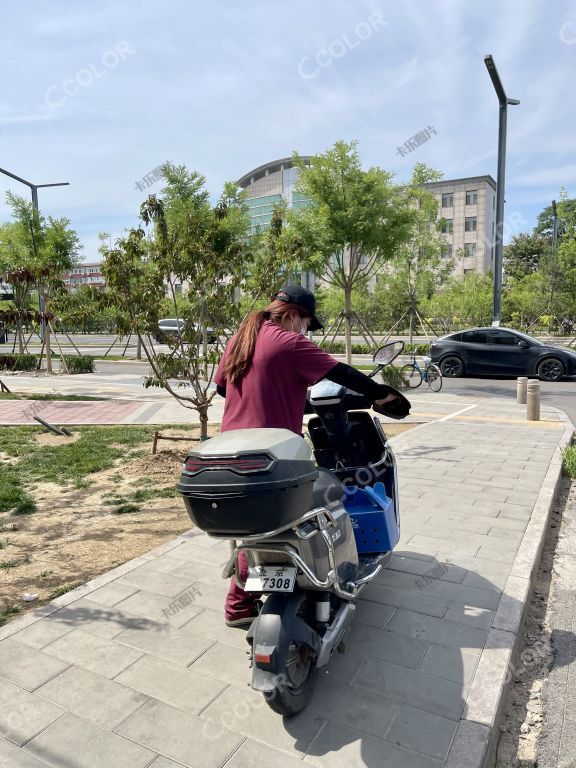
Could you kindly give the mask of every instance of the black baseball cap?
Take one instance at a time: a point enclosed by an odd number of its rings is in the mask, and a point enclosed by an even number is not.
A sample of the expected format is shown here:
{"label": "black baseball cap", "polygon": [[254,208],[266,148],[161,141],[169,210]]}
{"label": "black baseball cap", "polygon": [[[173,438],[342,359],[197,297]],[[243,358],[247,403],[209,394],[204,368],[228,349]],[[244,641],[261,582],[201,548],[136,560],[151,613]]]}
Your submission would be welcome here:
{"label": "black baseball cap", "polygon": [[295,304],[305,309],[307,314],[311,317],[311,322],[308,330],[313,331],[319,330],[323,328],[323,324],[319,320],[316,315],[316,301],[314,295],[309,291],[301,286],[291,284],[286,286],[275,294],[273,299],[287,302]]}

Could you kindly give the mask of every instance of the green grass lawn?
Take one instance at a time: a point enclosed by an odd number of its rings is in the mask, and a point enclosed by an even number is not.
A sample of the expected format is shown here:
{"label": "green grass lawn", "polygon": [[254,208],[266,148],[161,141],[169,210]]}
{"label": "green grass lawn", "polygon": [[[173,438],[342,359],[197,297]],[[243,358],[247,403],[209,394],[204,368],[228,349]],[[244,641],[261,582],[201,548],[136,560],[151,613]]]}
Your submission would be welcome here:
{"label": "green grass lawn", "polygon": [[36,482],[51,482],[63,485],[72,484],[78,487],[86,487],[90,474],[111,468],[118,458],[132,458],[140,454],[140,446],[152,439],[156,427],[112,426],[87,426],[75,428],[80,434],[79,440],[54,446],[38,445],[34,436],[45,432],[40,428],[29,426],[0,427],[0,450],[9,457],[18,458],[18,462],[3,465],[0,475],[0,513],[26,514],[34,511],[33,487]]}
{"label": "green grass lawn", "polygon": [[[118,459],[132,459],[145,454],[141,446],[152,441],[156,426],[144,426],[121,425],[117,426],[83,426],[74,428],[74,433],[80,433],[80,438],[73,442],[63,442],[58,445],[40,445],[36,440],[37,435],[47,433],[42,427],[30,426],[0,427],[0,452],[19,461],[12,463],[3,463],[0,473],[0,514],[7,513],[14,515],[28,514],[35,511],[34,490],[35,483],[48,482],[80,488],[89,486],[91,474],[113,467]],[[176,496],[175,488],[147,488],[147,478],[141,478],[133,492],[126,496],[115,496],[115,501],[110,503],[117,506],[136,504],[154,498],[172,498]],[[166,425],[162,430],[196,431],[196,425]],[[114,511],[135,511],[131,508]]]}
{"label": "green grass lawn", "polygon": [[572,478],[576,478],[576,445],[570,445],[565,448],[563,452],[563,469],[565,474]]}

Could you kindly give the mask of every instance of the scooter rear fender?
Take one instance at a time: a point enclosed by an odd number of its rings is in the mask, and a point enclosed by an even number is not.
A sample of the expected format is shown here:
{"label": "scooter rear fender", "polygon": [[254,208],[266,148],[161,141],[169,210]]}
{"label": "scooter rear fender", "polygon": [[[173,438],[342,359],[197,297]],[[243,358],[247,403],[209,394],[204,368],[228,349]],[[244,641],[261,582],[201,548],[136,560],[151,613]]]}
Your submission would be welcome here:
{"label": "scooter rear fender", "polygon": [[271,595],[266,601],[260,614],[254,621],[247,634],[247,640],[252,645],[253,661],[252,688],[265,693],[270,693],[287,682],[285,676],[286,664],[290,641],[307,644],[316,657],[319,653],[321,645],[321,636],[296,614],[307,596],[299,590],[290,594],[279,593]]}

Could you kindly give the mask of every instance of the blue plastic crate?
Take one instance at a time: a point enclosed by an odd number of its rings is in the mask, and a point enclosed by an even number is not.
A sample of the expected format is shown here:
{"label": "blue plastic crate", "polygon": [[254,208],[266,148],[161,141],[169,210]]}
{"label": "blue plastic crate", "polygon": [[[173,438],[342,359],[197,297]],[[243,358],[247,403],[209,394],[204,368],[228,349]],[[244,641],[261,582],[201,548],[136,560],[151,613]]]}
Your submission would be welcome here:
{"label": "blue plastic crate", "polygon": [[387,552],[393,549],[399,540],[399,528],[395,513],[393,501],[386,494],[384,483],[376,483],[373,487],[355,488],[347,486],[347,494],[344,503],[351,520],[356,542],[358,554]]}

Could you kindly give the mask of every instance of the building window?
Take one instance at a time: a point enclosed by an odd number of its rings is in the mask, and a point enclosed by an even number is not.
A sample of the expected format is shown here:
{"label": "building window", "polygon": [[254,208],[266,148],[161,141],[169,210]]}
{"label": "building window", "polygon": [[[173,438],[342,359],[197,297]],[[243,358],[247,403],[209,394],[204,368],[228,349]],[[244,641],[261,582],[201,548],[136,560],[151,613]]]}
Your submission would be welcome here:
{"label": "building window", "polygon": [[474,274],[475,270],[470,268],[465,268],[463,271],[464,275]]}
{"label": "building window", "polygon": [[443,193],[442,196],[442,208],[449,208],[453,207],[453,193]]}
{"label": "building window", "polygon": [[477,225],[477,221],[476,217],[466,217],[465,220],[465,231],[467,232],[471,232],[476,231]]}
{"label": "building window", "polygon": [[183,285],[175,283],[177,284],[174,284],[174,292],[177,294],[181,294],[182,292],[182,286]]}
{"label": "building window", "polygon": [[442,245],[441,248],[441,258],[452,258],[452,245]]}
{"label": "building window", "polygon": [[445,234],[452,234],[453,232],[453,220],[451,219],[442,219],[441,222],[441,232]]}
{"label": "building window", "polygon": [[477,203],[477,190],[466,191],[465,205],[476,205]]}
{"label": "building window", "polygon": [[466,257],[475,258],[476,254],[476,243],[467,243],[465,244],[464,245],[464,256]]}

